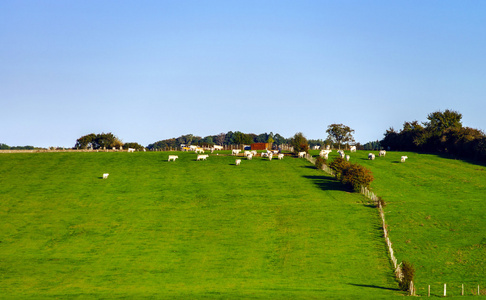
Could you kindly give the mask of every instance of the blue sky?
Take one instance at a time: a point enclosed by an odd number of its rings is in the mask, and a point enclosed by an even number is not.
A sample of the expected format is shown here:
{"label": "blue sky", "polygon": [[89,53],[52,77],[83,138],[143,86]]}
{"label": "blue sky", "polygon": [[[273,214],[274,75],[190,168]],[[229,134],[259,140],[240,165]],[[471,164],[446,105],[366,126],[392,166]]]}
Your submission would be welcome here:
{"label": "blue sky", "polygon": [[137,142],[145,146],[156,141],[191,133],[202,136],[234,131],[257,134],[271,132],[290,137],[300,131],[309,139],[325,139],[327,126],[333,123],[342,123],[354,129],[356,141],[363,143],[381,138],[388,127],[400,129],[405,121],[425,121],[428,114],[438,110],[453,109],[463,114],[463,125],[486,130],[486,1],[265,1],[7,1],[0,1],[0,97],[1,111],[0,142],[10,145],[59,146],[72,147],[80,136],[91,133],[112,132],[125,142]]}

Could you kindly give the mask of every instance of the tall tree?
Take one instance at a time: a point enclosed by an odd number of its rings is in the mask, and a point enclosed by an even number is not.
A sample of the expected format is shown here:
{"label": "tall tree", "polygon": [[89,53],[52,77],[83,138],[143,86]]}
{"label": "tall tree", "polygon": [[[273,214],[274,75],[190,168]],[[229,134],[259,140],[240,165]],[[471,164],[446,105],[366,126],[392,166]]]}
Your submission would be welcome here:
{"label": "tall tree", "polygon": [[328,132],[328,139],[332,141],[333,143],[337,143],[340,150],[341,144],[345,143],[354,142],[354,138],[352,134],[355,131],[349,127],[342,124],[331,124],[326,131],[327,134]]}
{"label": "tall tree", "polygon": [[294,153],[303,152],[301,151],[307,152],[308,150],[308,141],[302,132],[298,132],[290,139],[290,143],[291,145],[294,149]]}
{"label": "tall tree", "polygon": [[435,112],[429,114],[427,118],[430,122],[425,122],[426,128],[428,130],[433,134],[439,134],[443,133],[446,129],[453,128],[461,128],[462,126],[461,120],[463,115],[458,112],[447,109],[443,112],[439,111]]}
{"label": "tall tree", "polygon": [[226,134],[225,133],[221,133],[217,135],[215,140],[218,145],[223,145],[225,141]]}

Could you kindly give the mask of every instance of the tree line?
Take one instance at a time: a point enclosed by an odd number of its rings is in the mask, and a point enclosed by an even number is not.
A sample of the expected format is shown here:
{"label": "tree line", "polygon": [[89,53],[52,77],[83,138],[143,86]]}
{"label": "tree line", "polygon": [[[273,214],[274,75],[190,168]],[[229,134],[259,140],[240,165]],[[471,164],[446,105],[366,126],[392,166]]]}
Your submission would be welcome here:
{"label": "tree line", "polygon": [[431,113],[426,117],[428,121],[420,123],[417,121],[405,122],[402,129],[397,131],[392,127],[385,132],[383,140],[380,141],[380,146],[385,149],[404,151],[422,152],[431,153],[440,153],[465,158],[480,160],[486,160],[486,135],[480,130],[462,126],[462,115],[458,111],[448,110],[442,111],[438,111]]}

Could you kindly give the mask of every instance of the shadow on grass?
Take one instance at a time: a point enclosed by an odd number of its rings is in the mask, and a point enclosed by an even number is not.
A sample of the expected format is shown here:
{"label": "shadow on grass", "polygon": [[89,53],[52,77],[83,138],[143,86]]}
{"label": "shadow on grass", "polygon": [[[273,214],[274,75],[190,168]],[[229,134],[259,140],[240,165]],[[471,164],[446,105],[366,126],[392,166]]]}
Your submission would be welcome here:
{"label": "shadow on grass", "polygon": [[304,178],[312,180],[314,184],[315,184],[320,188],[323,190],[333,190],[349,192],[351,191],[344,185],[340,182],[328,176],[303,176]]}
{"label": "shadow on grass", "polygon": [[373,285],[368,285],[360,284],[348,283],[348,285],[356,286],[358,287],[371,288],[387,290],[398,291],[400,291],[400,289],[396,288],[392,288],[384,287]]}

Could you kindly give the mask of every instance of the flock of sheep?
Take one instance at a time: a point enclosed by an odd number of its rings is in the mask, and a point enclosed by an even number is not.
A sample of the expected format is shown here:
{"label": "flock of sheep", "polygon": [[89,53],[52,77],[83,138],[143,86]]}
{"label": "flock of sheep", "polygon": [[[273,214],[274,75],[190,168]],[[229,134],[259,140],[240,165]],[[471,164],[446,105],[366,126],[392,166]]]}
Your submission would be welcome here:
{"label": "flock of sheep", "polygon": [[[283,159],[284,155],[277,150],[267,150],[261,153],[261,157],[266,157],[271,161],[275,154],[279,160]],[[196,161],[205,160],[210,156],[207,154],[197,154],[200,153],[204,153],[204,149],[198,147],[193,150],[197,155]],[[328,145],[325,150],[320,150],[319,156],[327,160],[329,159],[329,155],[332,151]],[[244,155],[247,160],[252,160],[252,158],[257,156],[258,152],[254,150],[252,151],[244,151]],[[350,158],[350,155],[345,155],[344,150],[338,150],[339,156],[349,162]],[[168,155],[168,161],[174,161],[179,158],[178,155]],[[233,149],[231,155],[238,156],[241,150],[237,149]],[[368,157],[369,160],[375,160],[375,154],[369,152]],[[307,153],[305,152],[299,152],[298,155],[299,158],[304,158]],[[380,150],[379,155],[381,157],[386,155],[386,150]],[[350,146],[350,152],[356,152],[356,146]],[[235,159],[235,165],[241,165],[241,159]],[[401,163],[405,162],[408,157],[406,156],[401,156]],[[104,173],[102,178],[107,179],[109,175],[108,173]],[[136,150],[129,148],[128,152],[133,152]],[[211,149],[211,153],[215,150],[221,150],[223,149]],[[314,149],[319,149],[319,147],[315,145]]]}

